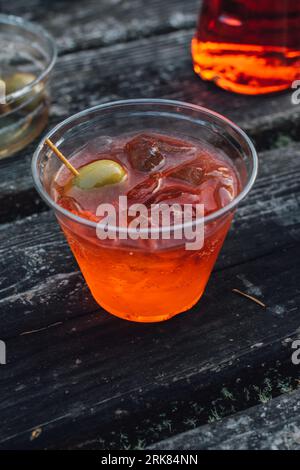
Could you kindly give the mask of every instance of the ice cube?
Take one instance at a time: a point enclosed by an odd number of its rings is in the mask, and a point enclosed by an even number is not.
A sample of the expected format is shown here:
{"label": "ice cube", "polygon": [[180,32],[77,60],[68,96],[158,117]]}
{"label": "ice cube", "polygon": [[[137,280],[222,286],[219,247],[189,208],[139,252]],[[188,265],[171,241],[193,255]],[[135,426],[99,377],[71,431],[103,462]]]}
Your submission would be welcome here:
{"label": "ice cube", "polygon": [[192,192],[188,192],[188,188],[177,186],[172,187],[167,187],[163,189],[159,190],[151,196],[148,200],[148,204],[166,204],[170,205],[177,204],[181,206],[185,204],[195,204],[199,203],[199,195]]}
{"label": "ice cube", "polygon": [[158,176],[153,175],[146,180],[141,182],[132,188],[127,194],[128,202],[131,204],[138,203],[142,203],[146,204],[149,199],[153,196],[153,194],[158,188],[160,184],[160,180]]}
{"label": "ice cube", "polygon": [[72,197],[63,195],[58,197],[56,202],[65,209],[76,214],[80,213],[82,210],[82,208],[78,202]]}
{"label": "ice cube", "polygon": [[140,134],[125,144],[125,152],[128,154],[130,162],[133,168],[145,172],[150,172],[159,168],[163,166],[165,159],[160,149],[158,144],[153,136],[145,134]]}
{"label": "ice cube", "polygon": [[222,186],[218,188],[218,200],[220,207],[224,207],[230,203],[232,201],[233,197],[232,192],[226,187]]}
{"label": "ice cube", "polygon": [[198,186],[201,182],[203,178],[204,174],[204,171],[200,164],[195,164],[193,165],[187,165],[178,169],[177,169],[169,175],[173,178],[179,179],[189,183],[194,186]]}
{"label": "ice cube", "polygon": [[144,133],[136,136],[125,145],[125,151],[129,158],[131,164],[136,170],[147,172],[155,172],[162,169],[165,171],[180,164],[194,160],[200,150],[189,143],[172,137],[168,137],[160,134],[151,134]]}

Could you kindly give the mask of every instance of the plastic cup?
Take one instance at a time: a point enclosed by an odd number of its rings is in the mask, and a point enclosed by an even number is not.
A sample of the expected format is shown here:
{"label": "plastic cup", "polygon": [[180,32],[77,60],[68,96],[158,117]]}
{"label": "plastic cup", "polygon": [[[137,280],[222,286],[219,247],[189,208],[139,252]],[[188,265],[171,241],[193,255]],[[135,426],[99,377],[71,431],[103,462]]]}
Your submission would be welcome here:
{"label": "plastic cup", "polygon": [[49,103],[49,78],[56,60],[56,46],[50,35],[40,26],[15,16],[0,14],[0,158],[12,155],[26,146],[41,133],[48,121]]}
{"label": "plastic cup", "polygon": [[[114,102],[94,107],[74,115],[57,126],[47,135],[67,158],[71,158],[80,149],[84,149],[96,137],[106,136],[117,137],[126,133],[149,131],[169,133],[187,140],[199,139],[226,153],[231,160],[239,175],[242,187],[240,193],[226,206],[196,221],[204,225],[204,244],[201,249],[187,251],[184,238],[169,245],[165,240],[157,240],[153,243],[141,243],[141,240],[99,240],[96,234],[97,223],[80,217],[58,205],[51,196],[51,184],[62,164],[57,158],[44,144],[44,138],[35,152],[32,163],[33,176],[36,188],[40,195],[53,210],[72,250],[91,292],[98,303],[109,312],[124,319],[140,322],[153,322],[165,320],[192,307],[202,295],[231,223],[237,205],[249,192],[254,182],[257,171],[257,156],[251,141],[242,130],[223,116],[199,106],[180,102],[163,100],[144,100],[140,99]],[[116,227],[117,233],[121,233],[123,227]]]}

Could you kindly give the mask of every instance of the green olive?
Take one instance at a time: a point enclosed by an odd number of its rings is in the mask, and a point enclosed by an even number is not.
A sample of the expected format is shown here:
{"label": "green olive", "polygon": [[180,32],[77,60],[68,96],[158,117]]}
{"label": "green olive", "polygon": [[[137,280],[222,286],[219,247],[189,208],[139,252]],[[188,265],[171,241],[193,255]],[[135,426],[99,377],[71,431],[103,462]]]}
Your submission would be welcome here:
{"label": "green olive", "polygon": [[12,75],[11,75],[5,79],[6,87],[6,93],[7,95],[13,93],[18,90],[20,90],[34,81],[36,77],[32,74],[30,73],[26,73],[18,72]]}
{"label": "green olive", "polygon": [[[6,95],[8,95],[22,89],[23,88],[33,82],[36,78],[36,76],[30,73],[18,72],[10,76],[5,79],[6,89]],[[43,96],[44,87],[44,83],[37,83],[28,94],[21,98],[17,99],[16,104],[17,106],[24,103],[29,102],[26,106],[26,110],[33,111],[37,108],[40,103]]]}
{"label": "green olive", "polygon": [[126,172],[124,168],[118,163],[112,160],[99,160],[86,165],[79,169],[79,175],[74,178],[73,183],[76,186],[82,189],[90,189],[97,188],[122,182],[126,176]]}

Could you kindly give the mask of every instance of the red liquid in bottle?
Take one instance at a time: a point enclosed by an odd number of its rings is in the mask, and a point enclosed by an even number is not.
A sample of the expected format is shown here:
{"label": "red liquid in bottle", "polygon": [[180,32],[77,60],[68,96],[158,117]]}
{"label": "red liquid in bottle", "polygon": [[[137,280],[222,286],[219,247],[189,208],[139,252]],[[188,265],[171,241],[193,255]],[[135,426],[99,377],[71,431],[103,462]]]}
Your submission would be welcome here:
{"label": "red liquid in bottle", "polygon": [[234,92],[254,95],[279,91],[290,87],[293,81],[300,78],[300,1],[296,0],[204,0],[196,34],[192,42],[192,52],[195,72],[206,80],[212,80],[221,87]]}

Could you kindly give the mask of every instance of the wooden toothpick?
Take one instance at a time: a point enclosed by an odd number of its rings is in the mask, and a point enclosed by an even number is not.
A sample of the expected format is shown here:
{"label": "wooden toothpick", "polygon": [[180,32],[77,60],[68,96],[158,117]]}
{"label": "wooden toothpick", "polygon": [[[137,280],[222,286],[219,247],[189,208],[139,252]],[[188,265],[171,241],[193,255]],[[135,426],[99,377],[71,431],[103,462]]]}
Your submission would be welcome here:
{"label": "wooden toothpick", "polygon": [[59,150],[48,137],[45,141],[45,145],[46,143],[56,155],[74,175],[75,176],[79,176],[79,173],[73,166],[64,156]]}

